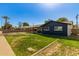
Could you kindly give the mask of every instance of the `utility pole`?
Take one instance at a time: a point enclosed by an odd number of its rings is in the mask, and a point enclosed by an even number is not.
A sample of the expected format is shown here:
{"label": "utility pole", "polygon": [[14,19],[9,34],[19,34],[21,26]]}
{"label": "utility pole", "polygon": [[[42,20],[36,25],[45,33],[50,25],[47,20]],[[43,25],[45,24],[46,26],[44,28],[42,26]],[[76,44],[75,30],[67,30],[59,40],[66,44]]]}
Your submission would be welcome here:
{"label": "utility pole", "polygon": [[78,28],[78,13],[76,16],[76,28]]}
{"label": "utility pole", "polygon": [[32,31],[34,34],[34,23],[33,25]]}

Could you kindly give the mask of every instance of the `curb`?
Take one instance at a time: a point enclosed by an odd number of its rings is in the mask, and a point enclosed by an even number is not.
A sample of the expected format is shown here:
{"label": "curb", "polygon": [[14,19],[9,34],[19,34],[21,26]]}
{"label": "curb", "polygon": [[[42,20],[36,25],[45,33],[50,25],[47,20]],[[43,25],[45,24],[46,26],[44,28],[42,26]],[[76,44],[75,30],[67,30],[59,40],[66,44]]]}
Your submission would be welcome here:
{"label": "curb", "polygon": [[49,46],[57,41],[58,41],[58,39],[54,41],[49,44],[36,52],[30,56],[34,56],[39,53],[43,50],[49,47]]}

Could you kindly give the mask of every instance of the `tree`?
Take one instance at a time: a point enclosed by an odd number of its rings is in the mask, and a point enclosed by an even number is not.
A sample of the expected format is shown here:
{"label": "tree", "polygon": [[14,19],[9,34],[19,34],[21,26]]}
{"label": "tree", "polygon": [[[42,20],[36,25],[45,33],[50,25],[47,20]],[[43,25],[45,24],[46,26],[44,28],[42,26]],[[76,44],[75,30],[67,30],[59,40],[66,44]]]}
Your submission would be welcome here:
{"label": "tree", "polygon": [[44,23],[48,23],[48,22],[53,20],[49,19],[44,21],[46,22]]}
{"label": "tree", "polygon": [[1,26],[5,29],[9,28],[7,27],[11,25],[8,23],[8,21],[9,17],[7,16],[2,16],[2,17],[5,21],[5,22],[4,26]]}
{"label": "tree", "polygon": [[68,19],[64,17],[62,17],[57,20],[59,22],[63,22],[68,21]]}
{"label": "tree", "polygon": [[45,19],[45,23],[48,23],[50,21],[46,20]]}
{"label": "tree", "polygon": [[23,22],[23,26],[28,26],[30,25],[26,22]]}
{"label": "tree", "polygon": [[6,30],[7,29],[11,29],[12,27],[13,26],[9,23],[5,24],[7,25],[2,26],[2,29]]}
{"label": "tree", "polygon": [[2,17],[5,21],[5,26],[8,22],[9,17],[7,16],[2,16]]}

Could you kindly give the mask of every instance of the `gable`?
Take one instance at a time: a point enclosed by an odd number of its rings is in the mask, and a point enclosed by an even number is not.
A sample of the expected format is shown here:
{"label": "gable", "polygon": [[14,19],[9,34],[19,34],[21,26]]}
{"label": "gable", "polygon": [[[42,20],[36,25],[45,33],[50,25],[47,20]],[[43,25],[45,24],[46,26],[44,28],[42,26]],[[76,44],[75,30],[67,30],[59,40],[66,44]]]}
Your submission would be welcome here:
{"label": "gable", "polygon": [[59,26],[57,25],[62,26],[67,25],[69,24],[59,22],[53,21],[49,21],[49,22],[42,25],[39,27],[51,26],[55,25],[56,27],[56,25]]}

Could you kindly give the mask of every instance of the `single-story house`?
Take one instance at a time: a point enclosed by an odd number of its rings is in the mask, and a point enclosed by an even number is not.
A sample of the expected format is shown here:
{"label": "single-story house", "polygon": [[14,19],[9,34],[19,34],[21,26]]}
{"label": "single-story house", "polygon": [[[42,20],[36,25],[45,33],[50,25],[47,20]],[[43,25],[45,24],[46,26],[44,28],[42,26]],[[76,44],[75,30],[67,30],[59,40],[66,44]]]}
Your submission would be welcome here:
{"label": "single-story house", "polygon": [[30,26],[23,26],[19,29],[25,30],[27,32],[33,33],[37,33],[37,29],[41,26],[39,25],[34,25]]}
{"label": "single-story house", "polygon": [[72,32],[71,33],[72,25],[71,23],[63,23],[55,21],[48,21],[48,22],[40,26],[37,31],[39,32],[37,33],[48,34],[52,35],[65,36],[70,36]]}

